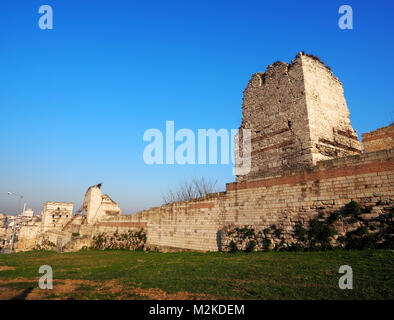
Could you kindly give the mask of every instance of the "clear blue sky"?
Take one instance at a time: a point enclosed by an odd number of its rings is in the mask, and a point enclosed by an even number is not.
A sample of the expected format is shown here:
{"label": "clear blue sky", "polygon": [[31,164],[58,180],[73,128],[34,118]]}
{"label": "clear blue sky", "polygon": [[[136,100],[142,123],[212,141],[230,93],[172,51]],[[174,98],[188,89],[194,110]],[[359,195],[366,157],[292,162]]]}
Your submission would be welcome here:
{"label": "clear blue sky", "polygon": [[[289,62],[300,51],[315,54],[327,63],[343,84],[353,126],[359,133],[373,130],[394,121],[394,59],[393,55],[394,5],[392,1],[243,1],[186,0],[112,1],[50,0],[46,1],[20,0],[2,0],[0,26],[0,213],[14,213],[18,200],[6,195],[7,191],[22,193],[30,206],[40,212],[44,201],[73,201],[76,207],[81,205],[85,191],[90,185],[103,182],[103,190],[119,203],[125,214],[160,204],[162,192],[189,177],[204,176],[218,179],[218,188],[224,190],[226,182],[233,182],[232,165],[183,166],[179,165],[149,166],[143,162],[142,154],[147,143],[142,140],[143,132],[150,128],[165,129],[165,120],[175,120],[175,129],[222,128],[238,128],[241,120],[242,93],[252,73],[264,71],[267,65],[279,60]],[[354,16],[354,30],[338,29],[338,7],[343,4],[351,4]],[[38,28],[39,8],[43,3],[53,7],[54,30],[42,30]]]}

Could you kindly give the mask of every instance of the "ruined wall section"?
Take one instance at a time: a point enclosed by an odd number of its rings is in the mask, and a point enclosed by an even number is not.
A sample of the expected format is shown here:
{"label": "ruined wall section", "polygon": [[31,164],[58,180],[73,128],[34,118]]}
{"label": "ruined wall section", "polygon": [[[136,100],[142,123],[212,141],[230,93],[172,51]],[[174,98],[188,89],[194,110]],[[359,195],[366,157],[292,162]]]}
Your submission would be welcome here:
{"label": "ruined wall section", "polygon": [[342,84],[322,62],[316,56],[309,56],[301,53],[296,56],[302,61],[303,76],[305,89],[305,96],[309,122],[310,142],[313,161],[314,165],[317,161],[357,154],[361,154],[362,146],[357,136],[350,123],[349,112],[344,95]]}
{"label": "ruined wall section", "polygon": [[60,230],[71,220],[73,212],[73,203],[69,202],[45,202],[43,209],[41,227],[41,231],[44,232],[48,230]]}
{"label": "ruined wall section", "polygon": [[41,232],[41,226],[38,224],[34,224],[30,225],[22,226],[19,232],[18,236],[18,240],[15,244],[14,248],[16,252],[23,251],[29,251],[34,249],[36,245],[37,241],[38,238]]}
{"label": "ruined wall section", "polygon": [[[137,229],[144,226],[148,239],[147,245],[162,250],[176,249],[182,250],[217,251],[221,249],[221,236],[220,231],[225,225],[244,226],[252,226],[260,231],[273,225],[284,230],[284,238],[289,242],[295,241],[294,234],[294,226],[299,221],[307,226],[309,220],[315,218],[320,214],[327,215],[336,210],[340,209],[352,200],[359,202],[362,206],[374,206],[372,215],[380,214],[383,208],[394,204],[394,149],[318,162],[316,166],[299,169],[280,176],[228,184],[226,192],[209,195],[203,198],[184,202],[180,202],[149,209],[130,216],[125,216],[100,221],[96,227],[102,231],[126,230],[131,227]],[[335,228],[342,234],[350,230],[340,222]]]}
{"label": "ruined wall section", "polygon": [[371,132],[363,133],[362,136],[364,148],[364,152],[366,153],[393,148],[394,148],[394,123],[389,126],[383,127]]}
{"label": "ruined wall section", "polygon": [[107,216],[117,216],[121,215],[121,210],[117,203],[111,199],[108,195],[102,194],[101,189],[101,185],[96,185],[88,188],[84,199],[83,208],[86,213],[87,219],[87,224],[94,224],[97,220],[103,219]]}
{"label": "ruined wall section", "polygon": [[242,112],[243,116],[240,129],[246,128],[251,130],[251,162],[252,166],[249,175],[237,176],[237,182],[255,178],[268,171],[296,166],[312,164],[312,158],[307,149],[308,145],[304,142],[309,141],[308,118],[306,104],[302,64],[300,59],[295,59],[291,64],[280,62],[269,65],[264,73],[257,73],[253,75],[244,92]]}
{"label": "ruined wall section", "polygon": [[143,227],[147,234],[147,245],[153,249],[157,248],[163,251],[170,250],[186,250],[209,251],[218,251],[218,236],[219,228],[224,223],[225,199],[225,193],[210,194],[203,198],[169,204],[136,213],[136,214],[102,220],[95,225],[95,232],[124,232],[128,230],[136,231]]}
{"label": "ruined wall section", "polygon": [[[253,75],[244,92],[242,111],[243,115],[241,129],[251,129],[251,170],[249,174],[237,176],[237,181],[241,182],[271,175],[280,175],[283,170],[296,170],[301,167],[305,168],[315,165],[317,161],[357,154],[361,154],[362,146],[350,123],[349,113],[343,93],[342,84],[316,56],[299,53],[291,63],[279,62],[269,65],[264,73],[257,73]],[[242,150],[242,133],[240,129],[240,143]],[[238,167],[241,161],[235,160]],[[235,146],[239,142],[236,136]]]}

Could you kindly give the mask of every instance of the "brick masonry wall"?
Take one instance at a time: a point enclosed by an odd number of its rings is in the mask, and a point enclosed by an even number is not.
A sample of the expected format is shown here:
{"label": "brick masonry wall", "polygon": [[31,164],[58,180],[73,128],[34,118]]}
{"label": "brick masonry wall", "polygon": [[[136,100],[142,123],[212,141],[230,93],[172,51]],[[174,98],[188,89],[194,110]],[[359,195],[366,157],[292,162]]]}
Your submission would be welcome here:
{"label": "brick masonry wall", "polygon": [[392,125],[386,127],[380,128],[374,131],[362,134],[363,143],[364,145],[364,149],[365,153],[367,153],[387,149],[394,148],[394,124],[390,124]]}
{"label": "brick masonry wall", "polygon": [[[278,61],[268,66],[265,72],[253,74],[244,92],[242,111],[242,121],[240,129],[251,129],[251,170],[249,174],[236,177],[238,182],[259,178],[267,173],[271,174],[274,170],[286,170],[315,165],[317,161],[331,159],[361,153],[362,146],[350,123],[349,114],[341,83],[318,58],[301,52],[296,57],[290,64]],[[235,138],[235,145],[240,144],[242,149],[242,130]],[[236,164],[241,165],[241,159]]]}
{"label": "brick masonry wall", "polygon": [[[309,132],[302,63],[298,57],[290,64],[278,61],[268,66],[265,72],[253,74],[244,92],[242,110],[242,123],[239,129],[251,129],[251,170],[249,174],[236,177],[238,182],[257,177],[263,172],[277,168],[284,168],[302,164],[308,165],[312,163],[312,158],[306,143],[309,139]],[[240,141],[242,141],[242,132],[240,132]],[[238,135],[235,142],[237,144]]]}
{"label": "brick masonry wall", "polygon": [[393,203],[394,197],[394,149],[317,162],[316,166],[309,169],[300,169],[286,175],[268,177],[257,180],[228,184],[226,192],[207,195],[205,198],[197,199],[187,202],[181,202],[165,205],[140,212],[130,216],[108,219],[106,223],[120,224],[125,223],[141,223],[137,226],[146,225],[149,246],[164,249],[173,248],[185,250],[217,251],[220,247],[220,230],[227,225],[243,226],[247,225],[262,229],[267,228],[274,224],[284,230],[285,239],[291,241],[293,237],[293,228],[297,221],[306,223],[312,218],[316,218],[319,212],[325,212],[339,209],[352,200],[357,201],[364,205],[374,205],[383,200],[387,203]]}
{"label": "brick masonry wall", "polygon": [[349,112],[344,95],[344,91],[341,83],[329,69],[321,62],[312,56],[304,54],[299,54],[302,64],[305,91],[305,95],[309,124],[311,150],[314,164],[320,160],[324,160],[356,154],[361,154],[362,145],[358,139],[357,134],[350,124]]}

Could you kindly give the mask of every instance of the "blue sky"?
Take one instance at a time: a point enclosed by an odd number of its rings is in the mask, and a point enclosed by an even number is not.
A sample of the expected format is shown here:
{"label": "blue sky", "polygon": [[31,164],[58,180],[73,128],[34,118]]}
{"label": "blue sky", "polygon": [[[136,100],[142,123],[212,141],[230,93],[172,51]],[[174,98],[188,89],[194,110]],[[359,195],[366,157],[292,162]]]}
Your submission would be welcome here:
{"label": "blue sky", "polygon": [[[290,62],[299,51],[315,54],[324,60],[343,84],[353,126],[360,134],[387,125],[394,120],[394,70],[393,55],[394,5],[392,1],[205,1],[184,0],[108,1],[54,0],[42,1],[2,0],[0,26],[0,212],[12,213],[17,209],[18,200],[7,195],[7,191],[22,193],[29,206],[40,212],[44,201],[73,201],[76,208],[81,205],[85,191],[90,185],[103,182],[103,190],[119,203],[125,214],[161,204],[161,194],[186,178],[204,176],[218,180],[218,188],[224,191],[225,183],[233,181],[232,165],[175,165],[147,166],[142,157],[146,143],[142,139],[145,129],[154,128],[165,130],[165,120],[175,120],[175,129],[188,128],[196,131],[200,128],[238,128],[241,120],[242,93],[252,73],[264,71],[267,65],[279,60]],[[338,29],[338,8],[344,4],[352,5],[354,30]],[[44,4],[53,6],[53,30],[40,30],[38,8]]]}

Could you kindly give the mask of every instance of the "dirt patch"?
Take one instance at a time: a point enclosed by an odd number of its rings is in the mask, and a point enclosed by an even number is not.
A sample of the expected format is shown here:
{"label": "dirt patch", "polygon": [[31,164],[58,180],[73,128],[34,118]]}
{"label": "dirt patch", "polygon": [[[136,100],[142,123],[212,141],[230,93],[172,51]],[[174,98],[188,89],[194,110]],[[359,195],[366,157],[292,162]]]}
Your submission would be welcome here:
{"label": "dirt patch", "polygon": [[[169,293],[157,288],[151,288],[147,289],[139,288],[125,288],[122,284],[115,280],[105,281],[83,280],[73,280],[69,279],[53,281],[53,289],[49,290],[41,290],[38,286],[38,280],[25,279],[20,278],[11,280],[0,280],[0,285],[4,285],[0,289],[0,300],[12,299],[31,300],[62,299],[139,299],[162,300],[207,300],[218,299],[212,296],[203,294],[195,294],[184,291],[173,293]],[[23,287],[23,289],[15,289],[16,286]]]}
{"label": "dirt patch", "polygon": [[0,271],[2,271],[15,270],[15,267],[7,266],[0,266]]}
{"label": "dirt patch", "polygon": [[133,292],[134,293],[139,295],[148,297],[151,300],[207,300],[216,299],[213,297],[208,295],[200,294],[195,294],[184,291],[173,293],[169,293],[162,290],[158,288],[153,288],[147,289],[137,288],[132,290]]}
{"label": "dirt patch", "polygon": [[24,278],[16,278],[14,279],[10,279],[4,280],[0,279],[0,285],[5,284],[10,284],[22,282],[36,282],[35,280]]}
{"label": "dirt patch", "polygon": [[20,290],[11,289],[2,287],[1,289],[0,287],[0,300],[9,300],[13,298],[14,297],[18,296],[21,292]]}

